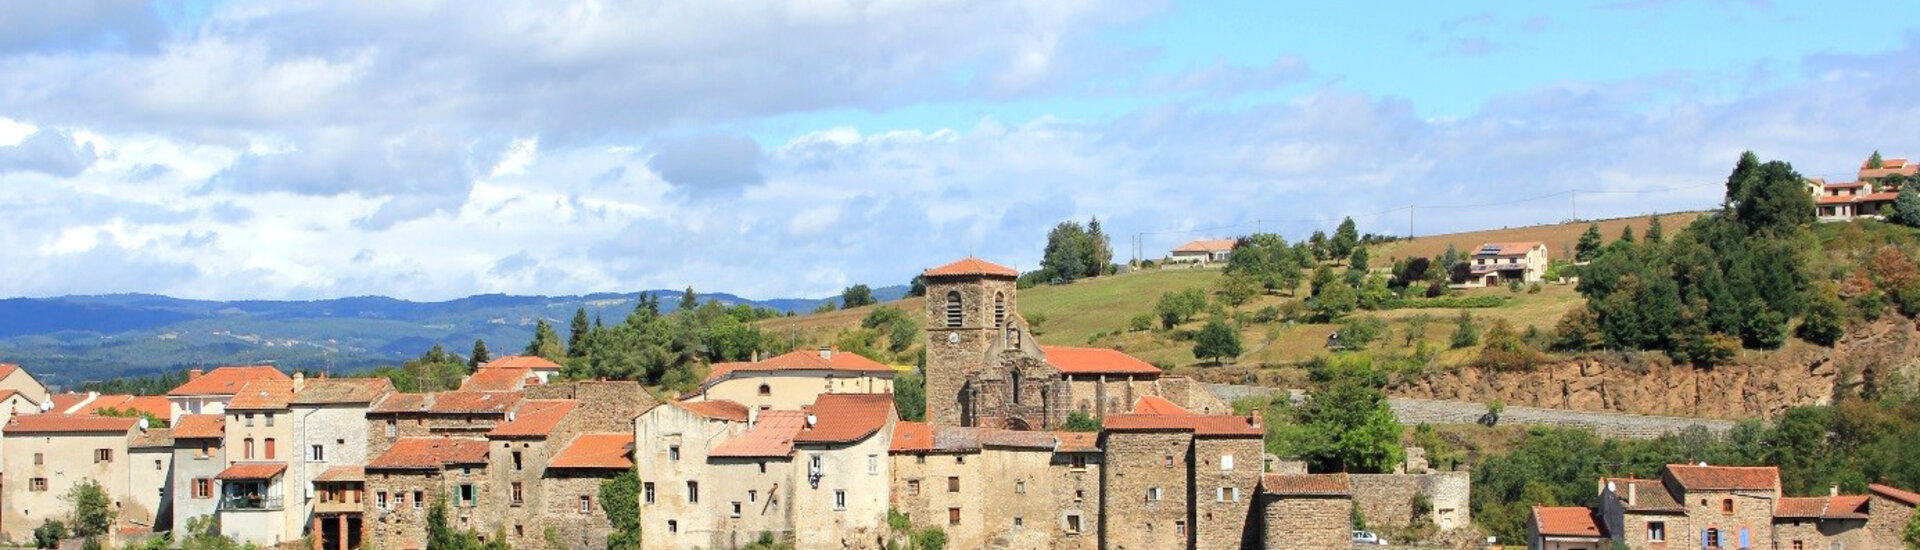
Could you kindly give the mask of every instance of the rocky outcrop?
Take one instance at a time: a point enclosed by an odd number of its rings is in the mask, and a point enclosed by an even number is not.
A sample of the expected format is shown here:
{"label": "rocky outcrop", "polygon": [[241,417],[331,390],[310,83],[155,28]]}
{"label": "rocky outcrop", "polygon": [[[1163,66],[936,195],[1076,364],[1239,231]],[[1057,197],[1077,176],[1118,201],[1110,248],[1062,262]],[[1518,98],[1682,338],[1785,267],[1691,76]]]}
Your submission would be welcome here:
{"label": "rocky outcrop", "polygon": [[1730,419],[1772,418],[1789,407],[1832,403],[1833,397],[1865,387],[1895,383],[1912,384],[1920,370],[1920,329],[1909,319],[1891,318],[1851,327],[1846,336],[1831,349],[1797,343],[1778,352],[1749,352],[1734,364],[1705,369],[1644,360],[1644,356],[1598,356],[1553,363],[1527,371],[1506,372],[1464,368],[1398,381],[1388,391],[1396,396],[1483,402],[1499,399],[1508,404],[1546,408]]}

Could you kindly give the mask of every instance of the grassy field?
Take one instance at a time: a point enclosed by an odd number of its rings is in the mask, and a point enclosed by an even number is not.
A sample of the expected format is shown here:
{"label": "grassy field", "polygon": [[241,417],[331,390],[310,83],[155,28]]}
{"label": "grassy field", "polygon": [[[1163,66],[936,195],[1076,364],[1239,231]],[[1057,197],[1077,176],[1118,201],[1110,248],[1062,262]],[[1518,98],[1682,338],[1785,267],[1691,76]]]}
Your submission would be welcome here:
{"label": "grassy field", "polygon": [[[1084,280],[1064,285],[1045,285],[1020,291],[1020,311],[1031,321],[1037,321],[1038,339],[1045,344],[1113,347],[1173,371],[1200,367],[1202,362],[1193,356],[1191,338],[1209,315],[1203,313],[1194,321],[1170,330],[1128,331],[1132,318],[1150,312],[1161,295],[1190,288],[1212,291],[1222,276],[1218,269],[1166,269]],[[1476,354],[1476,349],[1447,349],[1459,309],[1399,309],[1355,312],[1356,316],[1375,316],[1387,322],[1387,332],[1369,349],[1382,354],[1409,354],[1424,342],[1443,364],[1466,362]],[[1484,242],[1539,240],[1548,243],[1551,257],[1559,257],[1588,226],[1581,223],[1439,235],[1377,246],[1371,252],[1378,268],[1390,265],[1392,256],[1441,255],[1450,243],[1464,253]],[[1339,328],[1334,324],[1279,321],[1270,323],[1241,323],[1244,353],[1233,363],[1272,366],[1290,365],[1325,352],[1326,337]],[[1502,306],[1470,310],[1482,330],[1502,318],[1522,332],[1531,326],[1547,332],[1567,312],[1584,303],[1572,285],[1546,284],[1537,293],[1515,292],[1505,288],[1459,290],[1460,297],[1491,295],[1509,298]],[[763,321],[760,328],[806,346],[834,342],[845,331],[853,329],[876,307],[898,307],[918,319],[925,307],[923,298],[909,298],[880,305]],[[1228,313],[1247,313],[1301,299],[1291,294],[1264,294]],[[1617,237],[1622,226],[1632,225],[1637,234],[1645,232],[1646,217],[1609,220],[1600,224],[1608,241]],[[1677,231],[1701,213],[1663,214],[1662,221],[1669,232]]]}

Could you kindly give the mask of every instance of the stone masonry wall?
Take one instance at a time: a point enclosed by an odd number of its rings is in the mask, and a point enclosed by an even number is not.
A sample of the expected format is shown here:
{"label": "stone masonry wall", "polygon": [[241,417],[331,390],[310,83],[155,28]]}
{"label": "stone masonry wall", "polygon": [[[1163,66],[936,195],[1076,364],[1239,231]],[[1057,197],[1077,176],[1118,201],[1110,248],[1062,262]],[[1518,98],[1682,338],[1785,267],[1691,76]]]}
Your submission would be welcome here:
{"label": "stone masonry wall", "polygon": [[1868,522],[1868,536],[1871,548],[1900,548],[1903,527],[1910,521],[1915,512],[1915,507],[1894,500],[1878,494],[1872,494],[1869,505],[1870,518]]}
{"label": "stone masonry wall", "polygon": [[[1102,495],[1100,484],[1102,473],[1101,455],[1097,453],[1077,454],[1053,454],[1051,469],[1054,478],[1051,488],[1055,512],[1051,520],[1052,526],[1051,548],[1055,550],[1091,550],[1098,547],[1101,521]],[[1078,516],[1079,528],[1077,532],[1070,529],[1068,516]],[[1074,456],[1083,457],[1084,467],[1074,467]],[[1048,521],[1048,518],[1036,518],[1028,521]]]}
{"label": "stone masonry wall", "polygon": [[[1201,550],[1237,549],[1254,543],[1248,528],[1262,472],[1261,459],[1264,444],[1260,438],[1196,438],[1193,445],[1193,455],[1191,464],[1195,522],[1195,548]],[[1229,460],[1233,461],[1229,469],[1225,463]]]}
{"label": "stone masonry wall", "polygon": [[[1698,426],[1721,435],[1731,430],[1735,421],[1672,416],[1654,416],[1613,412],[1565,410],[1508,405],[1500,418],[1500,423],[1510,425],[1538,425],[1586,429],[1604,437],[1650,439]],[[1485,403],[1473,401],[1452,401],[1403,397],[1389,397],[1388,402],[1396,417],[1403,424],[1473,423],[1486,413]],[[1228,402],[1241,398],[1286,392],[1296,403],[1304,399],[1304,391],[1239,385],[1207,384],[1213,394]]]}
{"label": "stone masonry wall", "polygon": [[[538,538],[543,541],[537,545],[514,544],[514,548],[533,548],[546,547],[545,532],[551,529],[567,550],[594,550],[606,548],[608,536],[613,529],[599,499],[599,489],[602,482],[617,475],[618,471],[590,470],[569,470],[564,473],[547,476],[536,489],[542,494],[540,530],[536,533],[531,526],[525,531],[526,538]],[[589,499],[588,509],[583,514],[580,504],[583,495]]]}
{"label": "stone masonry wall", "polygon": [[[1011,279],[972,277],[941,277],[928,280],[926,298],[926,375],[927,421],[938,425],[960,425],[962,414],[959,397],[967,376],[986,366],[989,351],[999,339],[1000,333],[993,325],[993,299],[996,294],[1004,297],[1008,315],[1017,314],[1017,292]],[[958,292],[962,302],[962,319],[959,328],[945,326],[947,299],[950,292]],[[957,335],[958,341],[949,340]]]}
{"label": "stone masonry wall", "polygon": [[1263,495],[1262,511],[1264,548],[1268,550],[1320,550],[1346,548],[1350,545],[1348,516],[1352,505],[1351,499],[1339,497],[1280,497],[1273,495]]}
{"label": "stone masonry wall", "polygon": [[[1668,532],[1667,537],[1670,545],[1678,543],[1681,548],[1699,547],[1703,530],[1716,528],[1720,534],[1720,547],[1736,548],[1740,539],[1739,534],[1742,528],[1747,529],[1750,544],[1762,548],[1770,543],[1772,516],[1776,503],[1774,496],[1770,493],[1702,491],[1686,493],[1681,503],[1690,519],[1691,532]],[[1734,502],[1733,514],[1722,513],[1723,500],[1731,498]]]}
{"label": "stone masonry wall", "polygon": [[[1188,433],[1145,433],[1111,432],[1106,435],[1106,462],[1102,469],[1105,490],[1103,504],[1104,547],[1116,550],[1138,550],[1188,547],[1190,538],[1178,534],[1175,526],[1187,521],[1190,492],[1188,463],[1192,456],[1193,437]],[[1149,499],[1150,488],[1158,488],[1158,500]]]}
{"label": "stone masonry wall", "polygon": [[1405,527],[1414,519],[1412,505],[1415,494],[1426,494],[1434,506],[1429,518],[1443,530],[1465,526],[1470,522],[1469,499],[1470,474],[1466,472],[1440,472],[1425,474],[1354,474],[1350,476],[1354,503],[1359,507],[1370,527],[1384,526]]}

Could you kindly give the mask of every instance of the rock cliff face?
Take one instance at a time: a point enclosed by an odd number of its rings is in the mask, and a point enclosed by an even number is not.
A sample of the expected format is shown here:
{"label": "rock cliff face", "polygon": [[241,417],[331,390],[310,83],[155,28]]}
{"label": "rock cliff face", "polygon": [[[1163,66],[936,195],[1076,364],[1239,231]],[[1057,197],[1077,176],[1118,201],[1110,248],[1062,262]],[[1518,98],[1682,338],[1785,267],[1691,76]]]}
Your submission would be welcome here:
{"label": "rock cliff face", "polygon": [[1553,363],[1525,372],[1497,372],[1465,368],[1402,381],[1389,388],[1391,394],[1409,397],[1486,402],[1497,398],[1508,404],[1551,408],[1731,419],[1772,418],[1789,407],[1831,403],[1835,395],[1853,391],[1858,387],[1902,383],[1911,386],[1920,375],[1920,327],[1905,318],[1889,318],[1852,327],[1833,349],[1797,343],[1784,350],[1765,353],[1747,352],[1734,364],[1710,368],[1590,358]]}

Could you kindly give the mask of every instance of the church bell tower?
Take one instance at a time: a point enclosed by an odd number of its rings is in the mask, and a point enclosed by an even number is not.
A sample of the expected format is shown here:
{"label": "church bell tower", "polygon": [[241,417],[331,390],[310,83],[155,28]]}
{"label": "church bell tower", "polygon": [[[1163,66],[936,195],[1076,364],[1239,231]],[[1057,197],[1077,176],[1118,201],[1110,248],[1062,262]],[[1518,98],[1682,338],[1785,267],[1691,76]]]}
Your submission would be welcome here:
{"label": "church bell tower", "polygon": [[926,295],[926,370],[925,375],[926,419],[931,424],[954,426],[968,425],[977,412],[967,410],[973,401],[968,395],[967,378],[993,363],[990,354],[1008,321],[1017,315],[1016,283],[1018,272],[1010,268],[975,258],[967,258],[923,272]]}

